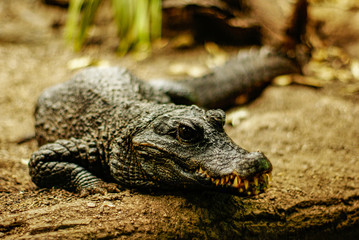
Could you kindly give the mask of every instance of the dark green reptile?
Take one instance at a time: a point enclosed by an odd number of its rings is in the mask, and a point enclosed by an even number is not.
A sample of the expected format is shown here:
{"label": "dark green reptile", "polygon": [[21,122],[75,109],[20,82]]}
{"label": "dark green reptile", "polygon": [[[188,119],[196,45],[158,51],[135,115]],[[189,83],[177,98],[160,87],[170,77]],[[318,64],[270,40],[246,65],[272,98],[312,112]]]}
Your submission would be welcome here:
{"label": "dark green reptile", "polygon": [[143,82],[124,69],[116,67],[106,67],[88,68],[75,75],[71,80],[45,90],[39,99],[35,110],[36,128],[36,138],[41,148],[32,154],[29,164],[29,171],[33,182],[40,187],[57,187],[85,194],[112,190],[118,185],[131,188],[210,189],[246,196],[259,194],[267,189],[272,169],[270,161],[260,152],[249,152],[235,144],[224,131],[225,113],[221,110],[206,110],[202,108],[223,107],[233,103],[237,95],[255,86],[267,83],[274,77],[278,75],[298,72],[298,67],[290,59],[265,49],[244,52],[202,78],[170,82]]}

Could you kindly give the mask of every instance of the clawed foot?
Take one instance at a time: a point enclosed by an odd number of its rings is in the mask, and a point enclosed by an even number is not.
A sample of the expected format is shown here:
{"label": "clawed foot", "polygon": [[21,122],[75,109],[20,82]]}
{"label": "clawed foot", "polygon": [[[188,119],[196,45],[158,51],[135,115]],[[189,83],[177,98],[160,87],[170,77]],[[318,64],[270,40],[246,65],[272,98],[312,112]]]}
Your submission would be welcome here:
{"label": "clawed foot", "polygon": [[104,195],[105,195],[108,193],[117,193],[121,192],[121,186],[117,185],[119,184],[102,182],[85,188],[83,188],[80,192],[80,197],[84,197],[98,193]]}

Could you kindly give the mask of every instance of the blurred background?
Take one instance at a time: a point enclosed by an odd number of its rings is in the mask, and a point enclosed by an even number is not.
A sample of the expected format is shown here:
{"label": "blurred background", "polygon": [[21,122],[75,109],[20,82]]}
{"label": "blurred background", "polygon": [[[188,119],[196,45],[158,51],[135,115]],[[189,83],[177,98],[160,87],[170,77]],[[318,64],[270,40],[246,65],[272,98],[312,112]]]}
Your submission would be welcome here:
{"label": "blurred background", "polygon": [[[358,239],[359,217],[359,1],[351,0],[154,0],[0,0],[0,237],[11,239],[32,238],[96,238],[145,237],[215,239],[237,237],[248,239],[289,239]],[[37,98],[44,89],[67,80],[80,69],[91,66],[124,66],[144,80],[157,78],[176,79],[201,76],[238,53],[242,48],[270,46],[279,52],[297,59],[302,67],[302,74],[276,77],[259,98],[249,104],[245,101],[227,112],[226,131],[237,144],[251,151],[262,150],[274,165],[273,184],[268,192],[253,199],[199,196],[192,197],[144,195],[134,192],[124,191],[116,195],[98,196],[82,199],[66,191],[37,189],[31,182],[27,165],[30,154],[38,148],[35,141],[17,144],[18,140],[34,134],[33,112]]]}

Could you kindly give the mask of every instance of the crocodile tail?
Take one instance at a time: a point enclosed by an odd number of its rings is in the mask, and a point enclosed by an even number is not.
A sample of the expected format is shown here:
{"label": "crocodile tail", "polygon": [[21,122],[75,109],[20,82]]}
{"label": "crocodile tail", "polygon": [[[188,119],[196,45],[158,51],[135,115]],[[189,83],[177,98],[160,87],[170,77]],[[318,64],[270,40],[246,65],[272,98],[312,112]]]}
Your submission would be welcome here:
{"label": "crocodile tail", "polygon": [[260,48],[252,48],[248,50],[240,51],[238,55],[230,60],[222,66],[217,67],[211,72],[199,78],[189,79],[181,81],[181,85],[190,90],[192,99],[196,105],[206,108],[227,108],[239,102],[237,97],[246,94],[250,94],[256,92],[269,84],[272,79],[281,75],[297,73],[301,73],[301,68],[296,59],[292,58],[269,47],[264,47]]}
{"label": "crocodile tail", "polygon": [[266,46],[259,48],[252,48],[240,51],[237,56],[233,57],[223,65],[215,68],[210,72],[202,77],[173,81],[162,79],[149,81],[149,84],[154,88],[168,95],[173,103],[177,104],[190,105],[194,104],[207,109],[214,108],[220,108],[225,109],[233,105],[238,104],[238,97],[244,94],[250,98],[254,96],[274,78],[283,74],[301,73],[301,66],[295,58],[291,58],[287,54]]}

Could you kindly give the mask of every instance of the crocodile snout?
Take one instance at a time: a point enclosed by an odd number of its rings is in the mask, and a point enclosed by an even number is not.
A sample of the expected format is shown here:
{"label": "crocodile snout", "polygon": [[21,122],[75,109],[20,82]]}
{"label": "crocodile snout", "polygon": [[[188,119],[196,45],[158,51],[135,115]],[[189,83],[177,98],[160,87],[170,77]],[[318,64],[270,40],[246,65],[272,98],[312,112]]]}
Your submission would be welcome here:
{"label": "crocodile snout", "polygon": [[239,166],[238,165],[239,173],[244,177],[252,177],[261,173],[271,172],[272,170],[272,165],[268,158],[261,152],[248,152],[243,158],[243,160],[238,162]]}
{"label": "crocodile snout", "polygon": [[226,152],[228,157],[219,161],[218,159],[222,156],[226,156],[225,152],[217,155],[217,161],[202,162],[202,166],[197,169],[196,172],[201,178],[210,183],[210,185],[217,189],[232,192],[238,195],[249,196],[257,195],[265,191],[269,186],[272,176],[272,165],[268,158],[261,152],[248,152],[238,146],[234,146],[232,151]]}

